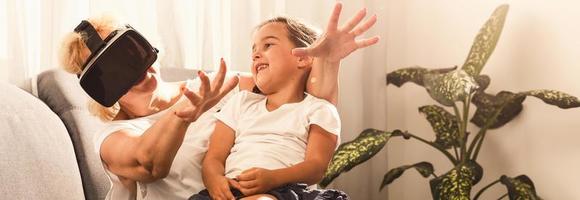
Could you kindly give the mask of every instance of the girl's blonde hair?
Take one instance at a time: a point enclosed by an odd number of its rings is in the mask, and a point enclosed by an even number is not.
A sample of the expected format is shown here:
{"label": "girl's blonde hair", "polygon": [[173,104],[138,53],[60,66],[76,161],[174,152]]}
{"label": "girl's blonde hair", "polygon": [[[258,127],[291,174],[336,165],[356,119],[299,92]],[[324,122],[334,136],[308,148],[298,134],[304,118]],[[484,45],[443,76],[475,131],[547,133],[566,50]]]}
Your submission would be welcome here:
{"label": "girl's blonde hair", "polygon": [[[84,41],[87,35],[75,32],[69,32],[64,38],[60,48],[59,57],[60,64],[64,70],[70,73],[78,75],[83,71],[84,64],[91,53]],[[88,103],[89,112],[98,117],[103,121],[112,121],[119,111],[120,107],[118,102],[114,105],[110,107],[106,107],[91,99],[90,99]],[[101,38],[105,38],[113,31],[118,28],[116,20],[109,16],[100,16],[102,17],[92,18],[87,20],[95,29]]]}

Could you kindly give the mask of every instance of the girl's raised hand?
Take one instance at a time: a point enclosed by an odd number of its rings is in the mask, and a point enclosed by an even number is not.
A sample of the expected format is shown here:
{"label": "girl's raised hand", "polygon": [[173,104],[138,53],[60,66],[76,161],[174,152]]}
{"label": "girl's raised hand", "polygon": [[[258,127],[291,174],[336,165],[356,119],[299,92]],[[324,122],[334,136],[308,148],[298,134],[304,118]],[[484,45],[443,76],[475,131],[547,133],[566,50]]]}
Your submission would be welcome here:
{"label": "girl's raised hand", "polygon": [[306,56],[310,56],[325,59],[325,62],[336,63],[358,49],[364,48],[377,43],[379,40],[379,36],[363,39],[355,39],[364,33],[374,25],[377,19],[376,15],[374,15],[367,20],[362,24],[358,24],[362,21],[366,14],[366,9],[362,9],[346,23],[346,24],[339,28],[338,25],[339,18],[342,8],[342,3],[337,3],[334,8],[326,29],[322,36],[317,40],[311,46],[303,48],[296,48],[292,50],[292,54],[299,57]]}

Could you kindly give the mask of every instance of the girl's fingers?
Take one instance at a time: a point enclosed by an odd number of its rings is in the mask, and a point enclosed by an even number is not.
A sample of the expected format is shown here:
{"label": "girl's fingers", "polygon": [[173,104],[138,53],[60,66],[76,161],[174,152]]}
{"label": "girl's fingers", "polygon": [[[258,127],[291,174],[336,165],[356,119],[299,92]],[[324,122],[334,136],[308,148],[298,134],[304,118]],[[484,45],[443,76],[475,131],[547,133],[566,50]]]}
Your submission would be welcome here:
{"label": "girl's fingers", "polygon": [[358,48],[364,48],[375,44],[379,41],[379,37],[378,36],[374,36],[374,37],[366,39],[358,40],[356,42]]}
{"label": "girl's fingers", "polygon": [[363,24],[356,27],[351,33],[355,35],[356,36],[358,36],[362,34],[372,27],[376,22],[377,21],[377,17],[378,16],[374,15]]}
{"label": "girl's fingers", "polygon": [[249,181],[240,181],[239,184],[242,188],[249,189],[253,188],[257,186],[258,186],[258,184],[257,180],[253,180]]}
{"label": "girl's fingers", "polygon": [[235,180],[231,179],[228,179],[228,182],[230,186],[239,190],[242,188],[240,184]]}
{"label": "girl's fingers", "polygon": [[338,24],[339,19],[342,8],[342,3],[338,2],[336,3],[330,18],[329,22],[327,26],[327,32],[333,32],[337,30]]}
{"label": "girl's fingers", "polygon": [[239,175],[238,176],[237,178],[239,182],[244,181],[248,181],[256,179],[256,174],[251,172],[247,172],[249,173],[243,173]]}
{"label": "girl's fingers", "polygon": [[339,30],[345,32],[350,32],[354,27],[360,23],[365,16],[366,14],[366,8],[362,9],[352,18]]}
{"label": "girl's fingers", "polygon": [[257,188],[245,189],[243,188],[239,191],[242,192],[244,195],[249,196],[257,193]]}

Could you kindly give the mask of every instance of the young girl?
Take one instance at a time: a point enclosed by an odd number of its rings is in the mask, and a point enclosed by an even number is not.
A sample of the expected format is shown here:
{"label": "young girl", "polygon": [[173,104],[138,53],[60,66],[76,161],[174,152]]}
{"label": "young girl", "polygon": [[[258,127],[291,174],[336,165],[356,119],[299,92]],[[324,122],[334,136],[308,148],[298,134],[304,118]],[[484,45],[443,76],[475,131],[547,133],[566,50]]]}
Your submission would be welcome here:
{"label": "young girl", "polygon": [[[267,21],[259,26],[253,38],[252,55],[253,65],[251,69],[256,86],[253,92],[243,91],[232,97],[216,116],[218,120],[211,138],[208,151],[204,158],[202,170],[204,183],[207,189],[192,197],[194,199],[229,199],[247,197],[251,199],[257,198],[282,199],[344,199],[349,198],[342,192],[331,190],[319,190],[307,188],[307,185],[314,185],[322,178],[339,140],[340,128],[340,120],[336,108],[329,102],[305,93],[307,81],[313,62],[319,62],[315,56],[294,56],[301,53],[292,52],[294,48],[310,46],[318,38],[314,30],[299,22],[290,18],[278,17]],[[352,39],[372,26],[376,18],[374,17],[360,27],[353,29],[365,15],[359,13],[344,29],[336,31],[354,32]],[[361,45],[362,47],[377,43],[377,37]],[[331,20],[338,20],[339,4]],[[351,52],[338,56],[338,61]]]}

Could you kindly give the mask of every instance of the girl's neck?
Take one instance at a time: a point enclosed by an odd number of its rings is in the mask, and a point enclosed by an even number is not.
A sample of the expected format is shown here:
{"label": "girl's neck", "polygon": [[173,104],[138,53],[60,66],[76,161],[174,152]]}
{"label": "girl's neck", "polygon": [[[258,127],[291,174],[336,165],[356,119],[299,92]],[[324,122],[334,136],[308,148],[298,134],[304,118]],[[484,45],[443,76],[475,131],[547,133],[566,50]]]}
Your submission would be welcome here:
{"label": "girl's neck", "polygon": [[275,110],[281,106],[285,104],[301,102],[306,97],[304,88],[304,84],[299,84],[295,86],[289,85],[285,88],[280,89],[276,92],[266,95],[267,100],[266,103],[266,107],[268,111],[272,111]]}

